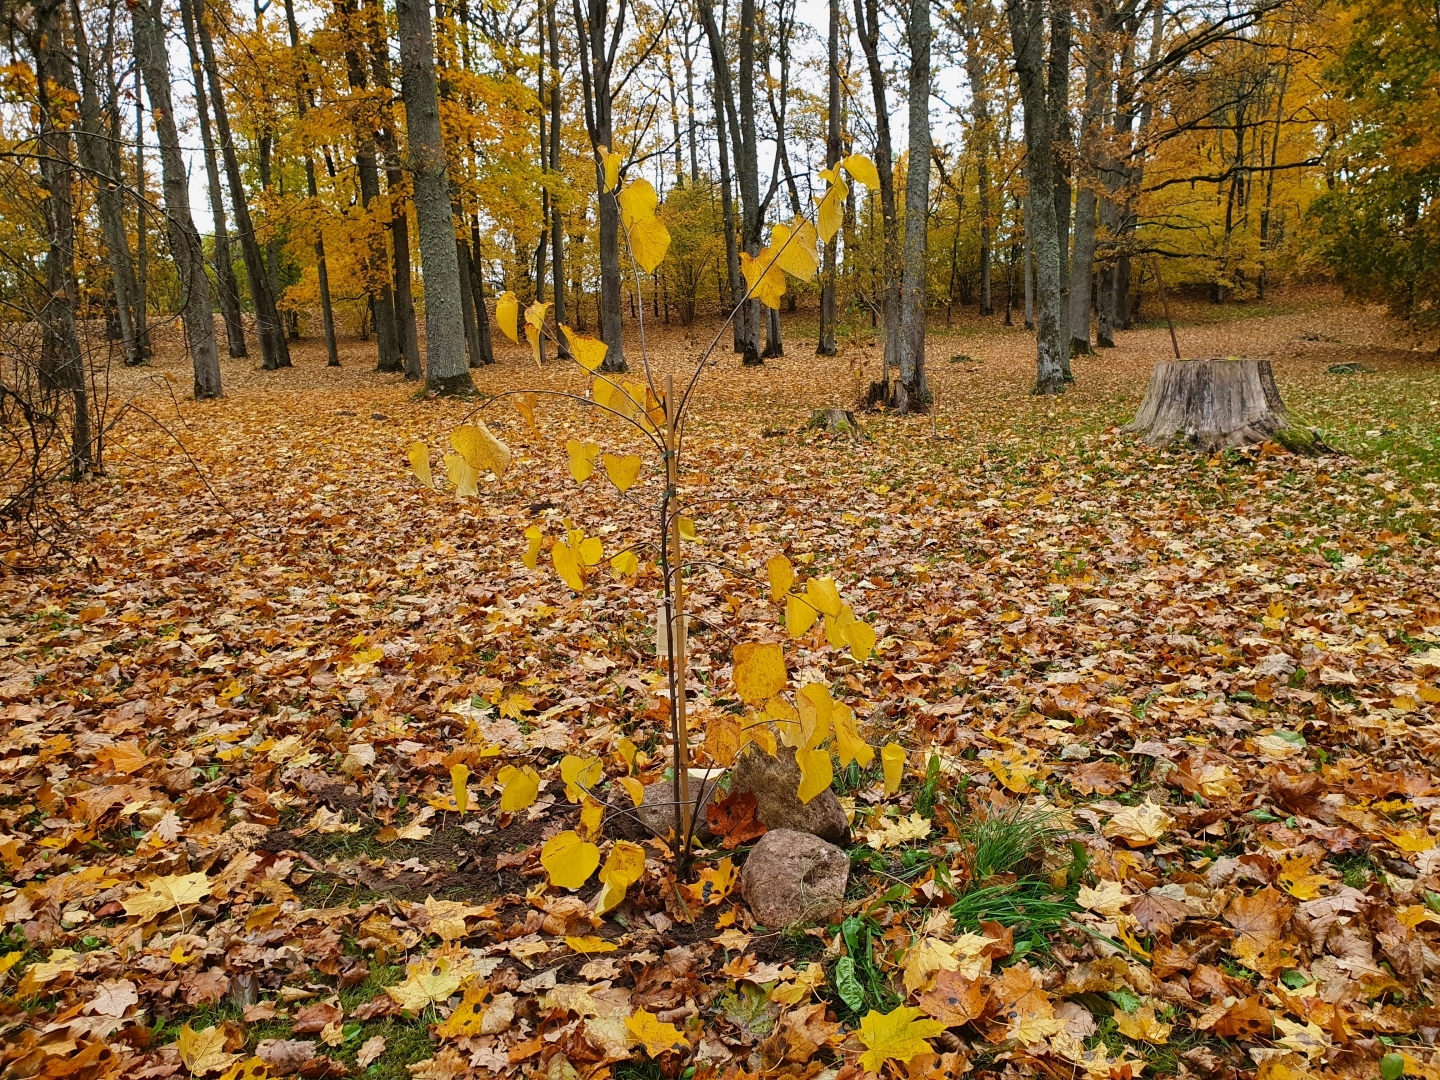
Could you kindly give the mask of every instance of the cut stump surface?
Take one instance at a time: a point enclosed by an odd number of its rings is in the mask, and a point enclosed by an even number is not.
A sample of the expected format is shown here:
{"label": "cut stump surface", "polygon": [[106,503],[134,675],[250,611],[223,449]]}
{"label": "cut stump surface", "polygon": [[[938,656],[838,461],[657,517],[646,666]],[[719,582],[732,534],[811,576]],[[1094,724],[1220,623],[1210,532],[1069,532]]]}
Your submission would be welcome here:
{"label": "cut stump surface", "polygon": [[1314,431],[1293,420],[1280,397],[1269,360],[1244,358],[1164,361],[1156,365],[1136,418],[1122,430],[1140,434],[1147,443],[1160,446],[1178,438],[1204,453],[1273,441],[1294,452],[1313,455],[1329,451]]}

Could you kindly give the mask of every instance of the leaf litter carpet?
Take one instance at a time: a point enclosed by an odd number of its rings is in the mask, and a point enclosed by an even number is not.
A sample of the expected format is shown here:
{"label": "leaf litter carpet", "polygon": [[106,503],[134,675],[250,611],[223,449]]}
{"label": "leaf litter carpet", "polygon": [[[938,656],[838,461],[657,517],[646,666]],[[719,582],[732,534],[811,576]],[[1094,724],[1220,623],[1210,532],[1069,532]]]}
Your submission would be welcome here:
{"label": "leaf litter carpet", "polygon": [[[852,819],[851,880],[842,922],[805,930],[757,926],[716,849],[680,878],[664,843],[647,843],[643,875],[611,916],[591,916],[594,887],[554,888],[538,859],[545,840],[577,823],[558,771],[563,754],[599,757],[610,786],[632,769],[617,750],[628,737],[644,781],[665,769],[663,678],[653,652],[657,577],[643,548],[634,579],[596,567],[582,594],[522,562],[529,525],[558,536],[566,518],[613,551],[647,540],[662,480],[653,454],[624,498],[596,478],[577,488],[565,466],[569,437],[637,453],[623,430],[541,397],[534,432],[508,401],[478,414],[516,453],[509,473],[468,501],[419,487],[405,457],[415,439],[436,448],[478,402],[419,400],[350,342],[337,372],[309,340],[285,373],[228,361],[223,402],[175,404],[165,385],[188,385],[182,357],[118,376],[111,395],[140,401],[168,430],[135,417],[111,438],[108,474],[75,495],[87,531],[74,562],[37,568],[12,551],[0,579],[0,1077],[35,1077],[637,1077],[1082,1076],[1439,1077],[1440,976],[1440,559],[1436,546],[1439,366],[1379,317],[1321,296],[1246,318],[1193,317],[1180,331],[1190,353],[1270,356],[1289,405],[1345,454],[1312,461],[1266,451],[1210,459],[1138,446],[1121,433],[1169,336],[1156,327],[1125,334],[1121,349],[1076,361],[1077,385],[1060,401],[1030,399],[1029,336],[970,325],[931,338],[935,418],[864,417],[869,442],[801,430],[811,408],[849,404],[879,364],[871,335],[857,332],[840,358],[820,361],[799,325],[783,359],[751,372],[719,350],[693,402],[681,488],[696,526],[689,581],[692,725],[701,763],[706,718],[737,712],[730,653],[742,641],[784,641],[790,689],[818,681],[853,709],[869,742],[907,749],[901,792],[889,797],[877,766],[839,770],[835,784]],[[820,627],[791,642],[765,582],[764,561],[780,551],[805,575],[829,574],[879,643],[863,664],[828,644]],[[584,388],[576,372],[508,347],[480,389]],[[542,786],[527,810],[501,812],[495,774],[507,763],[534,767]],[[650,333],[657,368],[685,373],[704,340],[678,327]],[[456,812],[453,766],[468,767],[468,811]]]}

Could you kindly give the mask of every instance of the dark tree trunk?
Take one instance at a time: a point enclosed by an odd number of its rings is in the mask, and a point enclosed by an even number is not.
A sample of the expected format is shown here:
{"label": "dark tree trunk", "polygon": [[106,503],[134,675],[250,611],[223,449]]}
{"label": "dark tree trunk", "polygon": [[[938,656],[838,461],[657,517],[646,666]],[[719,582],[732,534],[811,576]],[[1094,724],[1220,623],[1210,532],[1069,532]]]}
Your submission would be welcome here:
{"label": "dark tree trunk", "polygon": [[[840,19],[839,0],[828,0],[827,88],[827,118],[826,167],[834,170],[842,156],[840,116],[841,92],[839,39]],[[836,283],[838,246],[837,237],[832,237],[824,246],[821,281],[819,336],[816,351],[818,355],[833,356],[838,352],[836,340]]]}
{"label": "dark tree trunk", "polygon": [[898,362],[900,350],[901,275],[899,271],[899,234],[893,170],[893,154],[884,76],[879,53],[879,0],[855,0],[856,28],[866,57],[875,113],[876,145],[876,163],[880,186],[883,227],[882,250],[882,309],[886,334],[882,365],[882,381],[888,381],[890,367]]}
{"label": "dark tree trunk", "polygon": [[928,278],[928,232],[929,186],[932,144],[929,119],[931,30],[928,0],[911,0],[906,29],[911,53],[908,106],[909,152],[906,192],[906,218],[898,380],[895,391],[895,406],[901,414],[926,411],[930,400],[925,367],[925,324]]}

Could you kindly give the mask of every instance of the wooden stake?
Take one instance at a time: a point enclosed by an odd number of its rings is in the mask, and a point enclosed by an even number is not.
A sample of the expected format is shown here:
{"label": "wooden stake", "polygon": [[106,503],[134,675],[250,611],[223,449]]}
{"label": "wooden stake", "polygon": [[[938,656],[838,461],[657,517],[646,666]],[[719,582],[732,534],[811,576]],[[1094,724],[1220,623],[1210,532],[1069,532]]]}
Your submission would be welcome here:
{"label": "wooden stake", "polygon": [[1151,259],[1152,269],[1156,277],[1158,289],[1172,342],[1173,351],[1177,360],[1182,358],[1177,339],[1174,325],[1168,304],[1168,299],[1160,272],[1158,263],[1152,255]]}
{"label": "wooden stake", "polygon": [[667,504],[670,555],[671,601],[669,616],[670,662],[675,672],[674,701],[675,766],[677,775],[681,816],[681,834],[676,840],[683,846],[692,831],[688,757],[688,731],[686,701],[686,656],[688,645],[685,634],[684,607],[678,489],[677,420],[673,376],[667,374],[665,383]]}

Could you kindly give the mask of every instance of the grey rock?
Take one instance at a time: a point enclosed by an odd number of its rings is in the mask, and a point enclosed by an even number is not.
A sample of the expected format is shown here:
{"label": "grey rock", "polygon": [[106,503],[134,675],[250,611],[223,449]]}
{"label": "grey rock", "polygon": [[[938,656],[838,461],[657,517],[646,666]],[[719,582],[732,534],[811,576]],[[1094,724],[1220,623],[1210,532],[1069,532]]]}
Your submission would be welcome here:
{"label": "grey rock", "polygon": [[[612,838],[639,841],[653,835],[662,839],[668,839],[675,828],[674,793],[672,783],[662,780],[646,786],[642,804],[637,807],[632,805],[629,795],[617,784],[611,794],[605,818],[605,833]],[[696,838],[707,844],[715,837],[710,833],[703,808],[697,813]],[[707,808],[721,797],[717,787],[713,785],[707,795]],[[692,780],[692,800],[696,794]]]}
{"label": "grey rock", "polygon": [[849,858],[843,850],[811,834],[785,829],[771,829],[758,842],[747,858],[741,872],[741,891],[757,920],[767,928],[780,929],[796,925],[827,922],[841,910],[848,881]]}
{"label": "grey rock", "polygon": [[755,818],[771,830],[789,830],[811,834],[834,844],[848,844],[850,833],[847,818],[834,791],[827,788],[808,803],[801,803],[797,793],[801,777],[794,750],[781,745],[775,758],[752,744],[737,758],[732,774],[730,793],[749,792],[755,796],[757,804]]}

